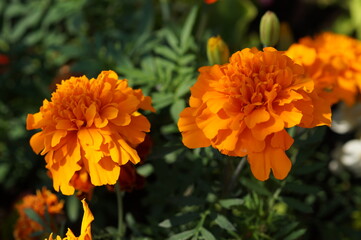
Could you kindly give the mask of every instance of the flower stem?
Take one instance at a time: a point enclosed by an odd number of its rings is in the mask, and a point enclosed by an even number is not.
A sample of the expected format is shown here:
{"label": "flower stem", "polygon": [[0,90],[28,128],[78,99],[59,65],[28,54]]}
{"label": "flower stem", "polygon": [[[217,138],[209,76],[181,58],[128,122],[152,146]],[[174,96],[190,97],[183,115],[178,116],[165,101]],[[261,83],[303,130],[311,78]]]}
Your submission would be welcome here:
{"label": "flower stem", "polygon": [[118,229],[117,240],[121,240],[123,238],[124,234],[125,226],[124,228],[123,217],[123,193],[120,189],[120,188],[118,181],[115,185],[117,201],[118,215]]}

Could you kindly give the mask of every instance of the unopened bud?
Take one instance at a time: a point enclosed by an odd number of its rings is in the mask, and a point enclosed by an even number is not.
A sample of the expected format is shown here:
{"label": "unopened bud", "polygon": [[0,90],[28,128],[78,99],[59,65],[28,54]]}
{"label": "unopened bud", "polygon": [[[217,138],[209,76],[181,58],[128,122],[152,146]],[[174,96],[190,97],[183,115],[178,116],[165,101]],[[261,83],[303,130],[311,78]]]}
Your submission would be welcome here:
{"label": "unopened bud", "polygon": [[260,39],[264,47],[268,47],[276,45],[279,39],[280,31],[280,24],[276,14],[271,11],[267,11],[262,17],[260,23]]}
{"label": "unopened bud", "polygon": [[218,37],[213,37],[209,38],[207,45],[207,54],[208,60],[210,65],[219,64],[223,64],[227,62],[228,62],[229,56],[230,56],[229,49],[227,45],[222,39],[220,36],[216,36]]}

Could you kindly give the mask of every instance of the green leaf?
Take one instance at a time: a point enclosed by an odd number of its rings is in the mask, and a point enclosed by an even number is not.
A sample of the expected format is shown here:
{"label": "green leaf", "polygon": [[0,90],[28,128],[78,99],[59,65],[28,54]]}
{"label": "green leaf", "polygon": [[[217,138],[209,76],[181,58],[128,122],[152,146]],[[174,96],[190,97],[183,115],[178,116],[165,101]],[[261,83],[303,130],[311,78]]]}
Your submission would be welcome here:
{"label": "green leaf", "polygon": [[177,54],[170,49],[169,47],[163,46],[157,46],[154,50],[156,53],[168,59],[172,60],[176,62],[178,59],[179,58]]}
{"label": "green leaf", "polygon": [[229,209],[234,206],[242,205],[244,202],[244,200],[239,198],[235,198],[231,199],[223,199],[219,201],[220,205],[225,208],[228,209]]}
{"label": "green leaf", "polygon": [[136,168],[137,173],[142,176],[145,177],[147,177],[151,175],[154,171],[154,167],[150,164],[144,164]]}
{"label": "green leaf", "polygon": [[292,233],[285,238],[283,239],[286,240],[292,240],[299,239],[299,237],[301,237],[306,231],[306,229],[302,229],[298,230]]}
{"label": "green leaf", "polygon": [[290,223],[279,229],[275,235],[274,236],[275,239],[282,239],[299,225],[299,223],[297,222],[292,222],[294,223]]}
{"label": "green leaf", "polygon": [[198,218],[199,216],[199,214],[194,212],[189,212],[191,213],[186,213],[181,215],[172,217],[163,221],[160,224],[159,222],[159,226],[164,228],[168,228],[181,225],[186,224]]}
{"label": "green leaf", "polygon": [[191,32],[196,19],[198,8],[197,6],[194,6],[188,16],[185,23],[183,28],[181,32],[180,42],[181,46],[180,46],[184,51],[182,52],[185,52],[187,46],[186,45],[187,41],[188,42],[191,35]]}
{"label": "green leaf", "polygon": [[170,240],[184,240],[188,239],[194,235],[195,231],[193,228],[192,230],[188,230],[174,235],[167,239]]}
{"label": "green leaf", "polygon": [[183,79],[183,80],[177,88],[175,92],[175,97],[181,97],[187,93],[190,92],[190,88],[194,83],[194,81],[192,79],[186,80]]}
{"label": "green leaf", "polygon": [[154,108],[158,110],[163,108],[169,105],[173,102],[173,94],[167,93],[154,93],[152,97]]}
{"label": "green leaf", "polygon": [[264,183],[259,181],[255,182],[254,180],[249,180],[245,178],[242,178],[241,181],[242,185],[244,185],[246,187],[250,190],[258,193],[262,195],[270,196],[272,195],[264,186],[260,185]]}
{"label": "green leaf", "polygon": [[79,217],[80,207],[80,202],[78,198],[74,195],[72,195],[67,198],[66,209],[66,211],[70,221],[73,222],[77,221]]}
{"label": "green leaf", "polygon": [[298,183],[293,182],[289,182],[285,185],[284,190],[301,194],[315,194],[319,192],[320,190],[320,188],[316,186],[309,185]]}
{"label": "green leaf", "polygon": [[282,200],[290,207],[301,212],[308,213],[312,213],[313,211],[313,209],[308,205],[304,203],[297,199],[290,197],[282,197]]}
{"label": "green leaf", "polygon": [[216,240],[216,239],[212,233],[206,229],[202,227],[200,230],[201,233],[205,240]]}
{"label": "green leaf", "polygon": [[48,229],[48,227],[43,220],[33,209],[29,208],[25,208],[24,211],[27,216],[32,220],[38,223],[44,227],[44,229]]}
{"label": "green leaf", "polygon": [[224,216],[220,214],[218,214],[215,220],[215,223],[220,227],[223,229],[230,231],[234,231],[236,230],[232,223]]}
{"label": "green leaf", "polygon": [[185,101],[182,99],[177,99],[172,105],[170,109],[170,112],[173,119],[175,123],[177,123],[179,118],[179,116],[181,112],[185,107]]}

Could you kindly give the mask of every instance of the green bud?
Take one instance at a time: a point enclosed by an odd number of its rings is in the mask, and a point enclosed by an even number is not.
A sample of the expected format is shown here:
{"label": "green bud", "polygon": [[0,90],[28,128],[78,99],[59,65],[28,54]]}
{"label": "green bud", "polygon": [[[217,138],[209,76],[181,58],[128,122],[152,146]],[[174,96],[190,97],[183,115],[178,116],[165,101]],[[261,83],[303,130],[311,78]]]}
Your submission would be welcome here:
{"label": "green bud", "polygon": [[268,47],[275,46],[277,43],[279,39],[280,33],[280,24],[278,19],[276,15],[271,11],[267,11],[262,17],[260,23],[260,39],[264,47]]}
{"label": "green bud", "polygon": [[223,64],[227,62],[228,62],[229,56],[230,56],[229,49],[227,45],[222,39],[220,36],[216,36],[218,37],[213,37],[209,38],[207,45],[207,54],[208,60],[210,65],[219,64]]}

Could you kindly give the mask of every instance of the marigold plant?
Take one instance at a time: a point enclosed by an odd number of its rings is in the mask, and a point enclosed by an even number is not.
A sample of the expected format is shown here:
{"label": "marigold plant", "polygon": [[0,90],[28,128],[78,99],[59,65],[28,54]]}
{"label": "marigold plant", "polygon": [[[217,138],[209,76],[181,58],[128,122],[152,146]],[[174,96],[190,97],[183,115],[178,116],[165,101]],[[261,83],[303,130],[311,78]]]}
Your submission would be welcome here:
{"label": "marigold plant", "polygon": [[104,71],[95,79],[89,79],[85,76],[79,77],[73,77],[58,84],[57,89],[52,95],[51,101],[44,100],[43,105],[38,113],[27,115],[27,129],[41,129],[39,133],[34,134],[30,140],[30,144],[35,152],[45,156],[46,168],[50,170],[53,180],[53,186],[56,191],[60,190],[63,194],[70,195],[74,193],[73,178],[75,173],[84,169],[89,175],[92,184],[96,186],[111,184],[115,184],[119,176],[121,166],[130,161],[134,164],[138,163],[140,159],[135,148],[139,144],[145,139],[145,132],[150,132],[150,124],[146,117],[139,113],[139,109],[155,111],[151,104],[151,98],[143,96],[142,91],[129,88],[126,80],[118,80],[118,75],[112,71]]}
{"label": "marigold plant", "polygon": [[247,155],[253,175],[260,180],[269,179],[270,169],[278,180],[285,178],[291,169],[291,162],[285,152],[292,144],[294,140],[285,129],[295,126],[310,127],[330,124],[331,113],[329,105],[314,104],[320,99],[314,91],[314,84],[312,79],[304,77],[302,67],[292,61],[289,57],[273,48],[265,48],[264,52],[247,48],[232,54],[230,62],[223,65],[206,66],[199,69],[200,73],[197,81],[191,89],[190,106],[181,112],[178,125],[183,137],[183,143],[190,148],[206,147],[211,145],[223,154],[242,157]]}
{"label": "marigold plant", "polygon": [[46,229],[39,222],[35,221],[29,217],[26,212],[27,208],[37,214],[45,223],[47,218],[44,216],[49,215],[50,217],[50,222],[47,222],[52,231],[56,231],[56,226],[54,218],[57,214],[61,214],[63,209],[63,201],[59,201],[56,195],[51,192],[45,188],[41,189],[43,190],[38,190],[35,195],[30,194],[23,197],[21,203],[17,204],[16,207],[19,217],[16,223],[14,231],[14,238],[17,240],[31,240],[36,239],[33,234],[42,232]]}
{"label": "marigold plant", "polygon": [[94,219],[94,217],[88,206],[88,205],[84,199],[83,198],[82,202],[84,213],[82,221],[80,236],[78,237],[76,237],[69,227],[65,238],[60,238],[62,237],[58,236],[55,238],[53,238],[53,233],[51,233],[48,239],[49,240],[90,240],[92,239],[91,230],[91,223]]}
{"label": "marigold plant", "polygon": [[359,94],[361,89],[361,42],[348,36],[337,34],[329,32],[325,32],[313,38],[309,37],[304,37],[298,43],[291,45],[286,54],[305,67],[305,73],[315,81],[315,88],[319,95],[327,100],[331,105],[340,101],[344,101],[349,105],[354,104],[357,94]]}

